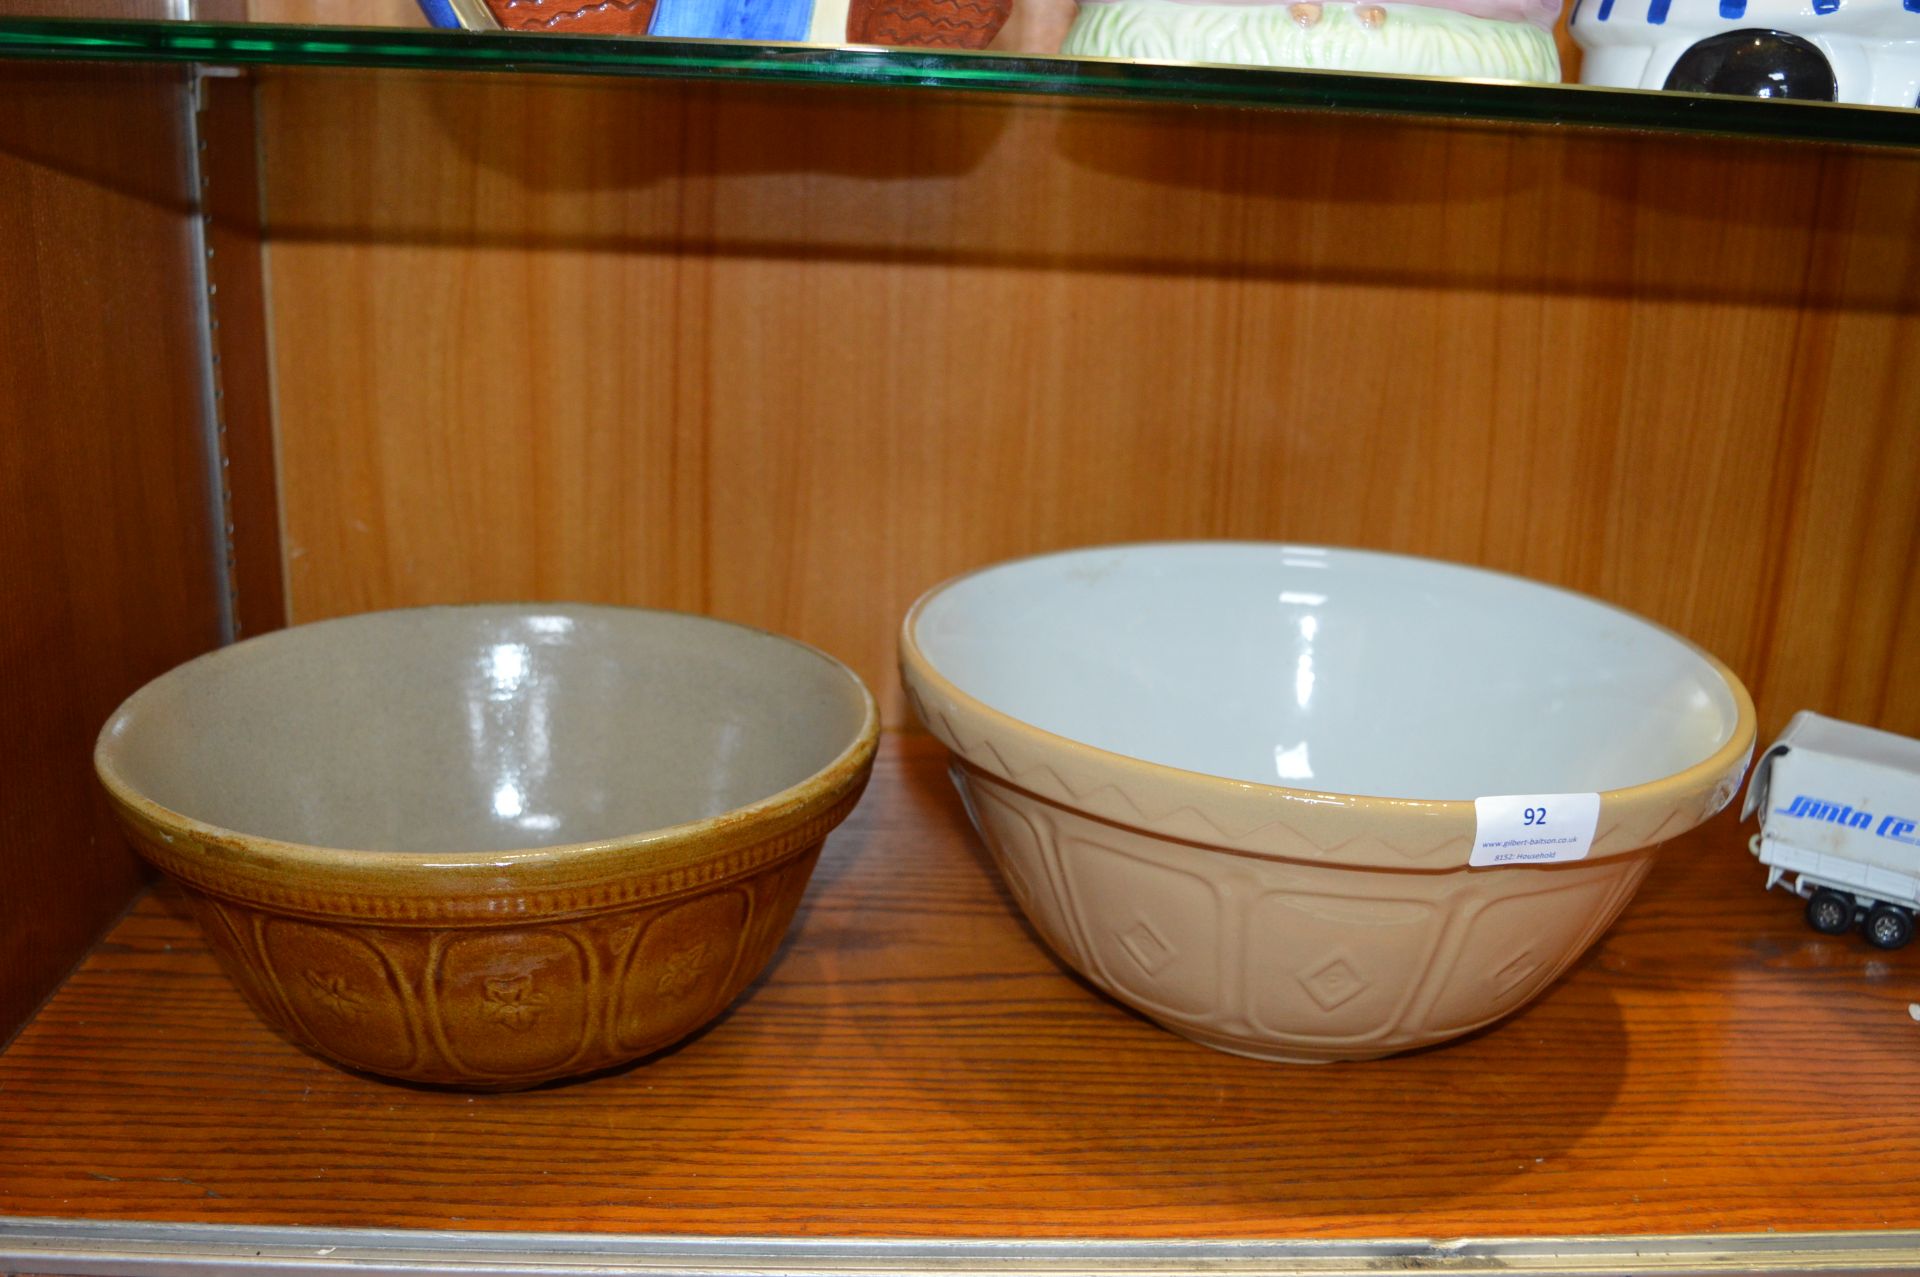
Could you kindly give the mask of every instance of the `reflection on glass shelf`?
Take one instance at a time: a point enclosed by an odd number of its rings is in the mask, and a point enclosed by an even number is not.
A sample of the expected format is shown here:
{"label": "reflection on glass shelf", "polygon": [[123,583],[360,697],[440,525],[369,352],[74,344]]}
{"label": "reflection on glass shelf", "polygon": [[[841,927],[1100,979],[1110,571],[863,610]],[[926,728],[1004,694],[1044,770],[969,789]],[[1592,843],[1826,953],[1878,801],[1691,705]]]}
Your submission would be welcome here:
{"label": "reflection on glass shelf", "polygon": [[968,90],[1154,103],[1335,110],[1481,121],[1582,125],[1920,148],[1920,111],[1820,103],[1398,76],[907,49],[397,28],[344,28],[191,22],[0,19],[0,57],[145,62],[177,62],[735,79]]}

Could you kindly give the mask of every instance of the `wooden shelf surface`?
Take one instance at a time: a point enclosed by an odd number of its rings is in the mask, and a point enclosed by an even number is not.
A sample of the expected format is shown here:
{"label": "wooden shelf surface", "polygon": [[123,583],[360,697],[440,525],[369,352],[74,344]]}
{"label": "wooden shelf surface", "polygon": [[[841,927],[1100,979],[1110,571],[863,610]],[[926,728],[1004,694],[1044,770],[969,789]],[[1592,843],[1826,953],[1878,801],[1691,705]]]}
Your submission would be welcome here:
{"label": "wooden shelf surface", "polygon": [[394,1085],[340,1071],[283,1042],[254,1021],[166,889],[150,894],[98,948],[0,1060],[0,1214],[102,1220],[758,1236],[1213,1238],[1375,1238],[1903,1229],[1920,1221],[1920,1028],[1907,1009],[1920,994],[1920,947],[1889,955],[1805,930],[1794,900],[1767,892],[1730,816],[1671,845],[1625,916],[1586,960],[1536,1004],[1501,1025],[1450,1046],[1380,1062],[1313,1067],[1260,1064],[1186,1043],[1097,994],[1055,962],[1026,927],[965,822],[937,745],[922,737],[889,737],[863,806],[831,841],[791,937],[768,974],[715,1027],[676,1049],[618,1073],[521,1094],[475,1096]]}

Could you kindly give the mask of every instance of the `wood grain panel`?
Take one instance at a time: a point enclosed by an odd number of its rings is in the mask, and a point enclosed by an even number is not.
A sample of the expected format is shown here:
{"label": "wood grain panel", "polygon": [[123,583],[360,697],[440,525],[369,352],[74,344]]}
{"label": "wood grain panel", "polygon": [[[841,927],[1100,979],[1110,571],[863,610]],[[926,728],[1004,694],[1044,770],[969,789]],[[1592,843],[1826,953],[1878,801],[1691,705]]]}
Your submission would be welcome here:
{"label": "wood grain panel", "polygon": [[[1777,476],[1774,508],[1786,531],[1768,667],[1781,700],[1883,723],[1915,735],[1920,718],[1920,504],[1920,338],[1920,322],[1911,306],[1888,315],[1825,305],[1802,313],[1800,346],[1828,357],[1795,359],[1789,407],[1793,445],[1790,466]],[[1891,279],[1910,295],[1920,294],[1920,250],[1910,225],[1881,221],[1868,236],[1827,235],[1817,246],[1811,269],[1840,280]],[[1890,204],[1920,207],[1920,166],[1904,165],[1843,172],[1831,187],[1836,205],[1851,210],[1871,208],[1884,217]]]}
{"label": "wood grain panel", "polygon": [[119,1219],[713,1234],[1154,1237],[1433,1237],[1909,1227],[1920,1214],[1919,1027],[1907,1016],[1920,947],[1889,954],[1806,930],[1793,899],[1764,890],[1739,828],[1724,818],[1671,844],[1613,932],[1543,999],[1506,1023],[1443,1048],[1359,1065],[1283,1066],[1244,1060],[1190,1044],[1124,1010],[1058,968],[1026,927],[973,838],[930,739],[897,735],[886,740],[868,797],[829,844],[791,937],[765,978],[711,1031],[640,1066],[584,1082],[520,1094],[471,1096],[377,1082],[310,1059],[257,1024],[169,898],[149,899],[105,943],[0,1062],[11,1117],[0,1129],[0,1210]]}
{"label": "wood grain panel", "polygon": [[8,263],[0,273],[0,597],[0,723],[7,835],[0,849],[0,1041],[9,1036],[135,894],[140,874],[96,792],[91,766],[93,736],[114,705],[146,679],[218,641],[218,604],[210,504],[200,437],[198,365],[188,233],[184,88],[180,72],[11,66],[0,80],[0,236]]}
{"label": "wood grain panel", "polygon": [[[487,597],[574,597],[699,609],[801,635],[847,658],[882,692],[891,724],[905,721],[891,669],[894,625],[913,595],[955,570],[1069,543],[1177,536],[1271,537],[1388,548],[1482,563],[1593,592],[1669,624],[1719,653],[1755,685],[1769,729],[1802,703],[1920,733],[1913,682],[1912,505],[1891,499],[1911,471],[1920,168],[1912,158],[1743,143],[1433,126],[1318,115],[1103,109],[878,92],[276,74],[265,85],[263,124],[293,615],[303,620],[372,607]],[[1864,643],[1830,621],[1846,597],[1863,599]]]}

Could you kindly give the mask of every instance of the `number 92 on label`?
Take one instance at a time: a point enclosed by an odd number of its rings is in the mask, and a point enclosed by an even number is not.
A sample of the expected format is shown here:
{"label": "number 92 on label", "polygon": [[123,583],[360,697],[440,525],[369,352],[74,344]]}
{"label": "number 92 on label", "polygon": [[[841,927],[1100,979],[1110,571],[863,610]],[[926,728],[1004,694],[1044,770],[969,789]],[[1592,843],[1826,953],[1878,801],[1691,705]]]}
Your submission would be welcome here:
{"label": "number 92 on label", "polygon": [[1596,792],[1568,794],[1498,795],[1475,799],[1475,842],[1468,864],[1477,867],[1552,863],[1583,859],[1590,849],[1598,823],[1600,796]]}

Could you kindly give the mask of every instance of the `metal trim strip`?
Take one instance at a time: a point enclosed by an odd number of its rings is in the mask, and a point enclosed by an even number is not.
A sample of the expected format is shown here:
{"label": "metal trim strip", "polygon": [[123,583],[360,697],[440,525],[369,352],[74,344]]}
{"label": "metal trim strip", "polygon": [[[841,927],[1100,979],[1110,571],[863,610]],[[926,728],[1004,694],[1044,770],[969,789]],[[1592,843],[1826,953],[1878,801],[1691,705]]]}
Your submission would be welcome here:
{"label": "metal trim strip", "polygon": [[1460,1277],[1641,1277],[1715,1277],[1722,1274],[1886,1274],[1920,1272],[1920,1231],[1510,1238],[1206,1241],[737,1237],[523,1233],[190,1224],[18,1218],[0,1220],[0,1269],[59,1277],[235,1277],[239,1274],[376,1277],[610,1277],[625,1273],[656,1277],[959,1277],[969,1274],[1021,1277],[1206,1274],[1210,1277],[1318,1277],[1418,1271]]}

